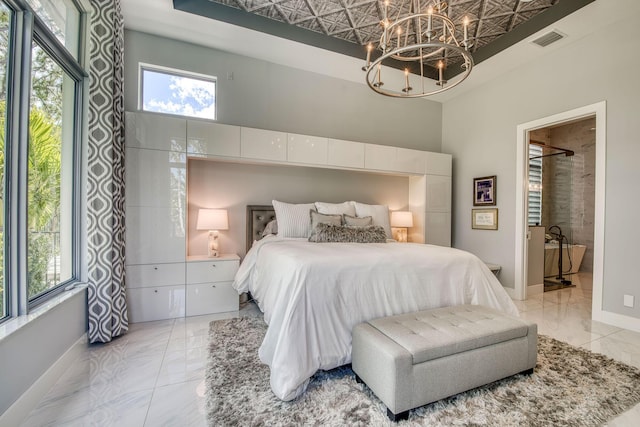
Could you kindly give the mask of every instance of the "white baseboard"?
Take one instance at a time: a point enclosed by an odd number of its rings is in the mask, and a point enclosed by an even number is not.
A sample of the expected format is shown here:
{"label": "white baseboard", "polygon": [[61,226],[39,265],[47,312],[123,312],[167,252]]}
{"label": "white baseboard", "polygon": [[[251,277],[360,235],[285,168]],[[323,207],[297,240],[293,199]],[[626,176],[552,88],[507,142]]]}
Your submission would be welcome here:
{"label": "white baseboard", "polygon": [[86,347],[88,341],[86,332],[43,374],[0,416],[0,426],[17,426],[21,424],[35,407],[39,404],[42,399],[62,375],[82,353]]}
{"label": "white baseboard", "polygon": [[608,324],[614,326],[637,332],[640,332],[640,319],[634,317],[622,315],[619,314],[601,310],[594,310],[592,317],[593,320]]}

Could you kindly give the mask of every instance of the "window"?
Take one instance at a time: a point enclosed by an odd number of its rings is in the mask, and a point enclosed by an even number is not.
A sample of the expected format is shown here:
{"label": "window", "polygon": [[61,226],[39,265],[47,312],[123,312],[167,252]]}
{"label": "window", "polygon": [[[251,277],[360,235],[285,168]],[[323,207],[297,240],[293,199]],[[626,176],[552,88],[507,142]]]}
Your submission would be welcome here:
{"label": "window", "polygon": [[5,296],[4,252],[5,244],[5,227],[4,214],[6,210],[5,183],[5,146],[7,102],[8,76],[8,55],[10,43],[12,12],[4,3],[0,3],[0,107],[0,183],[2,183],[0,190],[0,196],[2,200],[2,208],[0,211],[0,319],[4,318],[8,312],[6,305],[8,299]]}
{"label": "window", "polygon": [[65,181],[72,184],[74,133],[74,110],[67,105],[74,102],[75,82],[39,45],[34,44],[32,51],[31,95],[29,120],[27,224],[28,242],[27,266],[28,276],[27,280],[29,300],[72,278],[71,230],[72,197],[73,193],[71,185],[61,185]]}
{"label": "window", "polygon": [[34,9],[38,16],[55,36],[77,60],[79,51],[80,12],[72,0],[28,0],[29,5]]}
{"label": "window", "polygon": [[529,144],[529,178],[528,185],[529,189],[528,194],[528,225],[542,225],[542,158],[543,150],[541,146]]}
{"label": "window", "polygon": [[141,65],[141,71],[140,76],[141,80],[140,89],[141,109],[145,111],[178,115],[216,120],[216,78],[183,71],[145,65]]}
{"label": "window", "polygon": [[84,0],[26,0],[8,1],[0,0],[0,73],[2,80],[0,91],[0,148],[3,210],[0,219],[0,232],[3,238],[0,247],[0,292],[1,314],[5,319],[25,314],[32,308],[62,291],[66,285],[80,279],[80,247],[81,155],[82,130],[85,123],[83,87],[87,75],[78,59],[85,39],[78,29],[85,28],[86,9],[80,9],[81,4],[88,5]]}

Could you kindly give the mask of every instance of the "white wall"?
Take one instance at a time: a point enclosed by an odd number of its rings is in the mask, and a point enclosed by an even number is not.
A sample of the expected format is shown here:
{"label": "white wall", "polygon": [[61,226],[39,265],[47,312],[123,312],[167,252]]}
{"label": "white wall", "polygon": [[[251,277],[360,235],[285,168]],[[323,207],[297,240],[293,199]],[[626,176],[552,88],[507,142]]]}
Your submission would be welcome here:
{"label": "white wall", "polygon": [[[638,256],[637,243],[640,239],[640,228],[637,220],[640,209],[637,184],[640,180],[640,145],[637,140],[640,133],[640,84],[636,73],[640,66],[640,39],[637,34],[638,6],[620,9],[620,21],[576,41],[568,40],[566,45],[533,62],[507,72],[484,85],[443,104],[443,152],[454,154],[454,246],[476,253],[482,258],[502,265],[501,280],[506,287],[514,287],[516,147],[516,128],[519,124],[602,101],[607,102],[605,243],[603,310],[640,319],[640,306],[625,308],[622,304],[624,294],[634,295],[640,301],[640,291],[634,269]],[[471,186],[473,177],[485,176],[497,174],[497,206],[499,210],[499,231],[471,230],[469,218],[472,206]],[[583,9],[611,7],[610,2],[596,1]]]}
{"label": "white wall", "polygon": [[[282,131],[439,152],[441,147],[442,108],[440,103],[423,99],[394,99],[378,95],[364,85],[182,42],[133,31],[125,31],[125,111],[136,111],[138,107],[138,63],[142,62],[211,75],[218,77],[218,121],[222,123]],[[233,73],[233,80],[227,80],[228,73]]]}
{"label": "white wall", "polygon": [[[12,333],[0,340],[0,416],[25,392],[75,343],[85,334],[87,325],[86,290],[82,290],[54,307],[47,309],[42,307],[43,313],[38,317],[31,320],[18,331]],[[30,317],[39,315],[37,308]]]}

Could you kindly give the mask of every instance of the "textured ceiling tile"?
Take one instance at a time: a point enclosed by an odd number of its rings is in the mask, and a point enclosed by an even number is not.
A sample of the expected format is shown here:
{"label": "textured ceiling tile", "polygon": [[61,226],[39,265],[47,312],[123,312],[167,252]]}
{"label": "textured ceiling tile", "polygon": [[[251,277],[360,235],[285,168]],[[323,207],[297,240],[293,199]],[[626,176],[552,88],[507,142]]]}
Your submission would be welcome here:
{"label": "textured ceiling tile", "polygon": [[[377,43],[381,35],[380,21],[384,10],[382,0],[209,0],[219,3],[313,31],[364,45],[370,42]],[[466,15],[470,20],[469,33],[472,37],[476,36],[474,50],[489,43],[496,38],[549,8],[559,0],[537,0],[530,2],[518,2],[518,0],[449,0],[447,13],[456,26],[458,39],[462,40],[462,21]],[[411,0],[391,0],[388,10],[388,16],[392,21],[408,13],[411,6]],[[414,39],[413,32],[409,30],[409,37]],[[423,0],[422,5],[429,4]]]}

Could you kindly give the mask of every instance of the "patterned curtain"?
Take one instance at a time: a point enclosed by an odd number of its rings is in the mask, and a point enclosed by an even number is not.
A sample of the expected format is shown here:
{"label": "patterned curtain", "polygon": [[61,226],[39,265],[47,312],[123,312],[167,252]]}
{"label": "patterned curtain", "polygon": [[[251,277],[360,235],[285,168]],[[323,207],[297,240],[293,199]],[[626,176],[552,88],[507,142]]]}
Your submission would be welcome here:
{"label": "patterned curtain", "polygon": [[123,42],[124,32],[120,0],[92,0],[93,11],[91,19],[89,72],[90,76],[89,104],[88,179],[88,264],[89,284],[88,290],[89,342],[107,342],[129,330],[125,295],[124,264],[125,249],[124,242],[125,227],[124,220],[124,152],[123,61]]}

